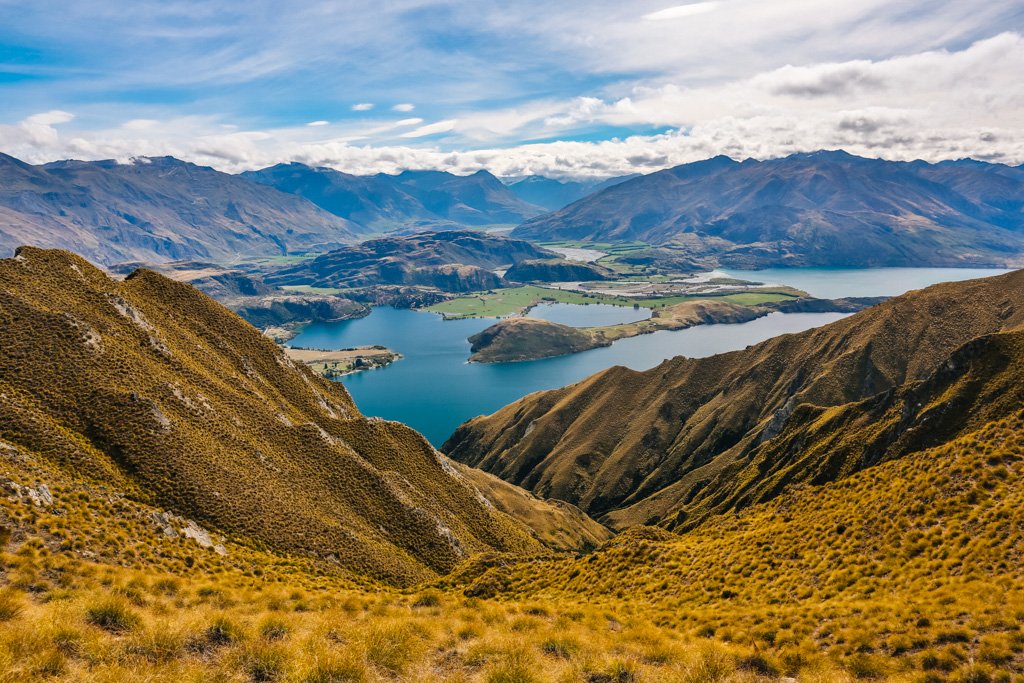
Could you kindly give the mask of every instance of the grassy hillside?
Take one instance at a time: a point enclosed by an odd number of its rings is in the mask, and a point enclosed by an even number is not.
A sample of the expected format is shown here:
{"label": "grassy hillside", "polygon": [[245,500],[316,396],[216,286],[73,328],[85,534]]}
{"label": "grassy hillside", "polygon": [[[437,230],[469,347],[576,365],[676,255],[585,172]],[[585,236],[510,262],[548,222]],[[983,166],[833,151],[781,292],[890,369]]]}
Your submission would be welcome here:
{"label": "grassy hillside", "polygon": [[140,503],[157,506],[217,530],[232,542],[305,555],[357,574],[406,585],[446,571],[468,555],[479,550],[539,551],[541,546],[523,525],[497,511],[417,433],[401,424],[362,417],[341,385],[326,381],[295,362],[241,319],[190,287],[142,269],[123,281],[112,280],[83,260],[67,253],[26,248],[0,265],[0,439],[68,477],[101,484]]}
{"label": "grassy hillside", "polygon": [[[406,591],[361,588],[310,559],[229,543],[226,557],[204,549],[189,538],[166,536],[151,517],[156,510],[93,482],[65,479],[62,472],[22,448],[4,445],[0,505],[0,681],[202,682],[447,681],[510,683],[846,681],[1018,681],[1024,660],[1024,595],[1021,591],[1023,423],[1019,416],[983,427],[945,446],[911,455],[821,487],[804,486],[763,505],[720,517],[682,536],[647,527],[626,532],[589,554],[558,558],[527,553],[479,555],[463,563],[449,577]],[[45,479],[53,500],[34,502],[30,493]]]}
{"label": "grassy hillside", "polygon": [[471,420],[457,430],[443,449],[456,459],[484,469],[544,496],[568,500],[616,528],[655,522],[671,528],[688,528],[710,515],[771,498],[786,484],[805,482],[821,483],[914,450],[944,442],[985,420],[1001,418],[1020,400],[1020,354],[1014,332],[1024,323],[1024,271],[994,278],[940,285],[899,297],[827,326],[798,334],[780,336],[744,350],[701,359],[674,358],[642,373],[617,366],[567,388],[530,395],[492,415]]}
{"label": "grassy hillside", "polygon": [[[636,611],[684,633],[756,646],[759,658],[749,664],[772,676],[795,676],[800,680],[838,680],[856,678],[931,681],[1011,681],[1024,667],[1024,581],[1020,572],[1024,533],[1024,422],[1019,412],[941,446],[889,462],[823,486],[800,486],[766,504],[714,518],[695,530],[680,536],[644,526],[620,535],[593,554],[578,558],[469,565],[444,582],[463,586],[467,595],[505,596],[554,604],[583,599],[595,607],[612,610],[626,602]],[[821,667],[837,666],[845,672],[821,677]]]}

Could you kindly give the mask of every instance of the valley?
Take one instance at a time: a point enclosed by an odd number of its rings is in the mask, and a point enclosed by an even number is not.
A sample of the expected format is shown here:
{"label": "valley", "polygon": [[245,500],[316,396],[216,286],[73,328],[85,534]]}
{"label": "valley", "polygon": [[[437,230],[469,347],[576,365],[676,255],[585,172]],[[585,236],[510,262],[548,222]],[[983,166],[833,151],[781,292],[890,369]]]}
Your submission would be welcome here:
{"label": "valley", "polygon": [[100,3],[0,3],[0,683],[1024,683],[1024,14],[1019,0],[865,2],[496,2],[336,0]]}

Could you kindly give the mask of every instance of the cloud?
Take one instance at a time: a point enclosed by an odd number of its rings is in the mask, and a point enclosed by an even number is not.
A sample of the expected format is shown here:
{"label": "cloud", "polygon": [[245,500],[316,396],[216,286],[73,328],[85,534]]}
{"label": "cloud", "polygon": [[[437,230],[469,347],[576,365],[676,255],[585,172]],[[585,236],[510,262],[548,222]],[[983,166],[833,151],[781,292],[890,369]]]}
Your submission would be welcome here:
{"label": "cloud", "polygon": [[458,122],[454,119],[445,120],[422,126],[402,134],[401,138],[417,138],[452,131]]}
{"label": "cloud", "polygon": [[369,111],[373,109],[375,105],[372,103],[367,103],[358,103],[351,106],[351,110],[361,112],[365,111]]}
{"label": "cloud", "polygon": [[643,19],[651,21],[669,20],[693,16],[706,13],[716,9],[721,3],[717,1],[707,1],[670,7],[657,11],[643,15]]}
{"label": "cloud", "polygon": [[312,121],[307,123],[306,126],[311,127],[316,127],[327,126],[331,122],[324,120],[318,120]]}
{"label": "cloud", "polygon": [[399,103],[391,107],[392,110],[398,112],[410,112],[415,109],[415,105],[411,103]]}
{"label": "cloud", "polygon": [[[408,168],[436,168],[465,174],[484,167],[500,175],[604,176],[648,171],[715,155],[766,158],[830,147],[881,158],[939,160],[966,156],[1015,164],[1024,163],[1024,84],[1024,38],[1017,32],[1005,32],[951,49],[934,48],[876,58],[856,57],[777,65],[727,78],[669,78],[628,82],[628,87],[598,88],[578,96],[548,95],[530,100],[440,108],[446,118],[426,124],[419,118],[391,119],[391,112],[334,119],[329,128],[307,126],[304,119],[289,125],[265,125],[258,119],[221,114],[183,115],[157,107],[122,113],[120,105],[109,112],[95,108],[58,110],[43,105],[0,127],[0,150],[34,163],[66,158],[125,159],[140,155],[173,155],[233,172],[294,160],[359,173],[392,172]],[[741,0],[731,0],[713,14],[725,13]],[[113,120],[113,124],[96,126],[94,121]]]}
{"label": "cloud", "polygon": [[58,110],[52,110],[27,117],[24,121],[25,125],[52,126],[67,123],[73,120],[75,116],[69,112]]}

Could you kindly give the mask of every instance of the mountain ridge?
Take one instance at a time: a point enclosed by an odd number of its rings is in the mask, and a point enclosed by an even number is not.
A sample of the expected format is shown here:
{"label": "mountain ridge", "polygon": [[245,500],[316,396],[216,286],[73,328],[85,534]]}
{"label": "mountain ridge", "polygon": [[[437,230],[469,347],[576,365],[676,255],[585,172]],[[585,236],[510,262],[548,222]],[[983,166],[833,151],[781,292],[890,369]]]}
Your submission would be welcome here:
{"label": "mountain ridge", "polygon": [[[0,261],[0,439],[73,478],[101,484],[135,500],[183,515],[230,537],[232,542],[301,555],[374,580],[406,586],[447,571],[470,553],[499,548],[519,552],[545,552],[527,525],[498,510],[419,434],[399,423],[363,417],[344,388],[289,360],[279,347],[219,304],[189,286],[141,268],[122,280],[113,280],[81,258],[63,251],[21,248],[16,257]],[[571,527],[583,518],[546,505],[545,518]],[[532,498],[523,496],[520,506],[530,510]]]}
{"label": "mountain ridge", "polygon": [[372,234],[406,228],[481,226],[496,224],[516,224],[527,218],[543,212],[543,208],[524,202],[487,171],[461,176],[439,171],[407,170],[394,175],[380,173],[368,176],[357,176],[327,167],[312,167],[296,162],[241,173],[242,178],[305,197],[325,210],[358,224],[360,234]]}
{"label": "mountain ridge", "polygon": [[[615,366],[567,388],[533,394],[490,415],[469,420],[454,433],[442,449],[459,461],[482,468],[544,496],[565,499],[614,528],[651,522],[682,529],[733,507],[746,505],[778,492],[758,487],[770,479],[792,483],[815,478],[813,457],[797,467],[799,453],[837,454],[830,466],[835,473],[859,469],[860,448],[877,441],[881,459],[898,456],[920,410],[901,400],[948,362],[962,369],[959,352],[991,334],[1017,332],[1024,324],[1024,270],[1001,276],[935,286],[898,297],[834,323],[805,332],[777,337],[744,350],[701,359],[675,358],[642,373]],[[855,429],[854,448],[839,449],[844,405],[865,402],[861,419],[878,429],[896,430],[885,438]],[[971,398],[969,382],[947,390]],[[981,384],[1003,381],[992,370]],[[819,421],[835,419],[826,430]],[[623,405],[622,396],[631,396],[630,406]]]}
{"label": "mountain ridge", "polygon": [[229,260],[242,256],[270,256],[345,244],[355,240],[351,223],[326,212],[302,198],[270,189],[262,189],[241,178],[169,157],[139,158],[125,164],[112,161],[66,161],[32,166],[5,156],[0,162],[0,248],[12,251],[23,244],[69,249],[105,265],[126,261],[159,262],[189,258]]}
{"label": "mountain ridge", "polygon": [[709,264],[739,267],[796,266],[914,266],[1019,265],[1024,262],[1024,181],[1009,167],[980,162],[935,164],[868,159],[840,151],[823,151],[763,161],[748,159],[741,162],[721,156],[652,173],[608,188],[562,209],[525,222],[513,231],[513,236],[540,240],[633,241],[674,245],[690,257],[703,259]]}

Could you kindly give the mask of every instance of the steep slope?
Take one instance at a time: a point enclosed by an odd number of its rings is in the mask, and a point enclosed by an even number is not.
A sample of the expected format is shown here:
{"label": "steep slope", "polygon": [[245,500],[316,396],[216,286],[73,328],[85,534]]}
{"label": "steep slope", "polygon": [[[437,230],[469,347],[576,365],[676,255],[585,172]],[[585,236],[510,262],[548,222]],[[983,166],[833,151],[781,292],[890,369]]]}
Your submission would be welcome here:
{"label": "steep slope", "polygon": [[822,328],[778,337],[741,351],[701,359],[675,358],[643,373],[616,366],[567,388],[530,395],[490,416],[473,419],[459,428],[443,449],[457,460],[482,468],[541,495],[566,500],[616,527],[655,521],[671,528],[688,528],[713,514],[768,499],[791,483],[829,481],[882,461],[950,440],[983,420],[998,419],[1022,403],[1019,331],[1024,324],[1024,270],[998,277],[939,285],[899,297]]}
{"label": "steep slope", "polygon": [[281,285],[312,285],[338,287],[362,287],[374,285],[424,285],[457,292],[489,289],[502,286],[501,278],[492,271],[525,259],[540,259],[557,256],[552,252],[536,247],[526,241],[471,231],[420,232],[414,235],[381,238],[330,252],[304,262],[277,270],[267,276],[268,282]]}
{"label": "steep slope", "polygon": [[143,269],[118,282],[68,252],[25,249],[0,264],[0,439],[69,475],[211,526],[235,542],[329,560],[352,572],[404,585],[448,570],[459,560],[479,550],[536,551],[540,546],[524,526],[496,510],[418,434],[401,424],[362,417],[343,388],[291,363],[279,348],[226,309],[190,287]]}
{"label": "steep slope", "polygon": [[714,264],[751,267],[774,265],[919,266],[1014,264],[1024,263],[1024,181],[1002,166],[973,162],[938,164],[889,162],[852,156],[843,152],[818,152],[765,161],[747,160],[741,163],[722,156],[631,179],[555,212],[526,222],[512,233],[526,239],[611,241],[638,240],[654,243],[674,243],[685,248],[687,255]]}
{"label": "steep slope", "polygon": [[325,167],[311,167],[298,163],[288,163],[241,174],[243,178],[304,197],[325,210],[358,224],[363,233],[388,231],[412,227],[503,224],[519,222],[543,212],[542,208],[522,201],[491,175],[482,171],[470,176],[459,176],[443,172],[423,171],[408,171],[398,175],[356,176]]}
{"label": "steep slope", "polygon": [[[258,328],[281,327],[293,329],[298,325],[311,322],[326,322],[361,317],[370,314],[369,306],[338,295],[288,290],[268,284],[256,269],[243,270],[210,263],[187,261],[174,261],[161,264],[149,264],[148,268],[174,280],[186,283],[208,295]],[[110,269],[113,273],[124,276],[148,264],[134,263],[122,263]]]}
{"label": "steep slope", "polygon": [[254,185],[237,177],[168,157],[136,159],[133,163],[64,161],[34,167],[0,154],[0,249],[9,252],[23,244],[70,249],[103,264],[131,261],[159,262],[177,259],[199,258],[227,260],[242,255],[277,255],[299,250],[324,249],[354,241],[351,223],[320,209],[301,197]]}
{"label": "steep slope", "polygon": [[[1005,680],[1022,665],[1019,630],[1012,615],[1022,607],[1020,564],[1024,548],[1024,449],[1019,438],[1024,424],[1019,413],[985,425],[943,446],[915,453],[822,486],[803,486],[769,502],[721,517],[681,536],[643,526],[620,535],[591,555],[545,561],[476,563],[460,568],[461,585],[468,595],[543,600],[547,605],[577,599],[611,608],[626,595],[633,609],[653,609],[682,631],[754,644],[760,654],[746,665],[771,681],[786,676],[815,680],[814,666],[805,658],[824,651],[846,671],[823,676],[820,680]],[[713,675],[682,680],[717,680]]]}

